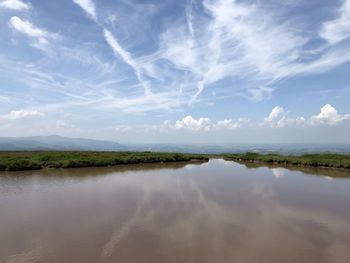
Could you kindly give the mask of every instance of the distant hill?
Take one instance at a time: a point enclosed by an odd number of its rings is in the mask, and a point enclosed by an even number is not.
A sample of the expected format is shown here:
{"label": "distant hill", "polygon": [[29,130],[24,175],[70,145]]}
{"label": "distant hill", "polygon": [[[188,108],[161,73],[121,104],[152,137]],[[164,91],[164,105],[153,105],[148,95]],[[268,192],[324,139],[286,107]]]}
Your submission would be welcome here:
{"label": "distant hill", "polygon": [[0,151],[29,151],[60,150],[64,151],[66,150],[97,151],[116,151],[125,150],[125,147],[115,142],[107,141],[94,140],[90,139],[78,138],[69,138],[61,136],[55,135],[45,136],[23,137],[4,137],[0,138]]}
{"label": "distant hill", "polygon": [[183,144],[121,144],[116,142],[81,138],[71,138],[55,135],[49,136],[17,137],[0,137],[0,151],[149,151],[168,152],[191,153],[209,153],[213,154],[228,153],[256,152],[263,154],[268,153],[293,154],[295,155],[307,153],[322,153],[326,152],[341,153],[350,153],[350,144],[258,144],[250,144],[205,145]]}

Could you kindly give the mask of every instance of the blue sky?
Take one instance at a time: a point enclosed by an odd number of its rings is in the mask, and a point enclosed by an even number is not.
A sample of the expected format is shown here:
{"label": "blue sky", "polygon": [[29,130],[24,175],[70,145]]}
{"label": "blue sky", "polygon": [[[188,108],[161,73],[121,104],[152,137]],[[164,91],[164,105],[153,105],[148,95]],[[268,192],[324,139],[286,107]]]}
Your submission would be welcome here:
{"label": "blue sky", "polygon": [[350,142],[350,0],[288,0],[284,1],[272,0],[70,0],[51,1],[27,0],[0,0],[0,136],[24,136],[57,134],[74,137],[85,137],[137,143],[209,143]]}

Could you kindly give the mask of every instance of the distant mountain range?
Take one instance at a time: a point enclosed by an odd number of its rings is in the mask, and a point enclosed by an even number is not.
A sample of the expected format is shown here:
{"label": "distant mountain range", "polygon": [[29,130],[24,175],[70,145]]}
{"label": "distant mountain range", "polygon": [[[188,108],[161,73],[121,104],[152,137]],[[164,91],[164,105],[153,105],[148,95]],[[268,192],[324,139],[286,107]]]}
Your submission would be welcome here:
{"label": "distant mountain range", "polygon": [[56,135],[49,136],[45,136],[23,137],[0,137],[0,151],[35,151],[58,150],[65,150],[100,151],[115,151],[122,150],[123,146],[115,142],[107,141],[94,140],[90,139],[78,138],[69,138]]}
{"label": "distant mountain range", "polygon": [[252,151],[262,153],[274,152],[284,154],[296,154],[322,152],[350,153],[350,144],[266,144],[262,145],[250,144],[236,144],[221,146],[223,145],[201,145],[179,144],[121,144],[116,142],[81,138],[71,138],[55,135],[49,136],[17,137],[0,137],[0,151],[148,151],[171,152],[211,153],[213,154],[217,153],[242,152]]}

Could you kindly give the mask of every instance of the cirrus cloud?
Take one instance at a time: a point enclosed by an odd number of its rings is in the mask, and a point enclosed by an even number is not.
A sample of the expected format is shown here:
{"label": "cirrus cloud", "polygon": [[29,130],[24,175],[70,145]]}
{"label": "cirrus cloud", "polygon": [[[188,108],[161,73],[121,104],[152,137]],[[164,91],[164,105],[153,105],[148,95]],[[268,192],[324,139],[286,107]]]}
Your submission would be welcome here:
{"label": "cirrus cloud", "polygon": [[57,36],[54,34],[50,33],[47,31],[36,26],[30,22],[28,21],[23,20],[16,16],[12,16],[14,17],[11,17],[8,23],[9,27],[13,29],[13,31],[18,32],[31,38],[35,40],[31,45],[39,49],[46,51],[49,44],[49,40],[50,38],[54,38]]}
{"label": "cirrus cloud", "polygon": [[14,16],[10,18],[9,22],[9,26],[21,33],[33,38],[44,38],[48,36],[48,32],[35,26],[31,23],[27,21],[25,21],[20,18],[16,16]]}
{"label": "cirrus cloud", "polygon": [[345,39],[350,37],[350,0],[344,0],[343,4],[339,10],[338,9],[338,14],[339,14],[337,18],[333,20],[325,22],[322,27],[320,31],[320,36],[326,40],[331,44],[335,44]]}
{"label": "cirrus cloud", "polygon": [[13,10],[19,11],[26,10],[30,9],[30,4],[24,2],[20,0],[2,0],[4,1],[0,2],[0,7],[2,7]]}
{"label": "cirrus cloud", "polygon": [[73,2],[81,7],[93,20],[97,20],[96,10],[95,3],[93,1],[89,0],[73,0]]}

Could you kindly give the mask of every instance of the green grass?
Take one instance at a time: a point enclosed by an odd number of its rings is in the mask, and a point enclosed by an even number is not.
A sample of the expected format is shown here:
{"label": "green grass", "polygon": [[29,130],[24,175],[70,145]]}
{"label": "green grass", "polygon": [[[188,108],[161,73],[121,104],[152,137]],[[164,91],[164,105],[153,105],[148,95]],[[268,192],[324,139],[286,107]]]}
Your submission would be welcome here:
{"label": "green grass", "polygon": [[277,164],[288,165],[320,167],[326,167],[341,168],[350,169],[350,155],[340,154],[307,154],[296,156],[291,155],[287,156],[276,154],[269,154],[263,155],[261,154],[248,152],[243,154],[230,154],[224,155],[224,158],[228,160],[244,161],[257,162],[261,162]]}
{"label": "green grass", "polygon": [[204,155],[196,154],[163,153],[147,152],[0,152],[0,171],[10,171],[37,170],[47,168],[67,168],[90,167],[94,167],[111,166],[123,164],[151,163],[170,162],[176,162],[196,160],[207,161],[208,157]]}
{"label": "green grass", "polygon": [[324,167],[343,168],[350,169],[350,155],[338,154],[307,154],[299,156],[287,156],[276,154],[272,154],[262,155],[257,153],[231,154],[217,155],[195,154],[165,153],[149,152],[63,152],[55,151],[51,152],[0,152],[0,171],[10,171],[37,170],[47,168],[67,168],[112,166],[126,164],[152,163],[171,162],[179,162],[195,160],[206,161],[211,157],[222,158],[229,160],[268,163],[273,164],[318,167]]}

